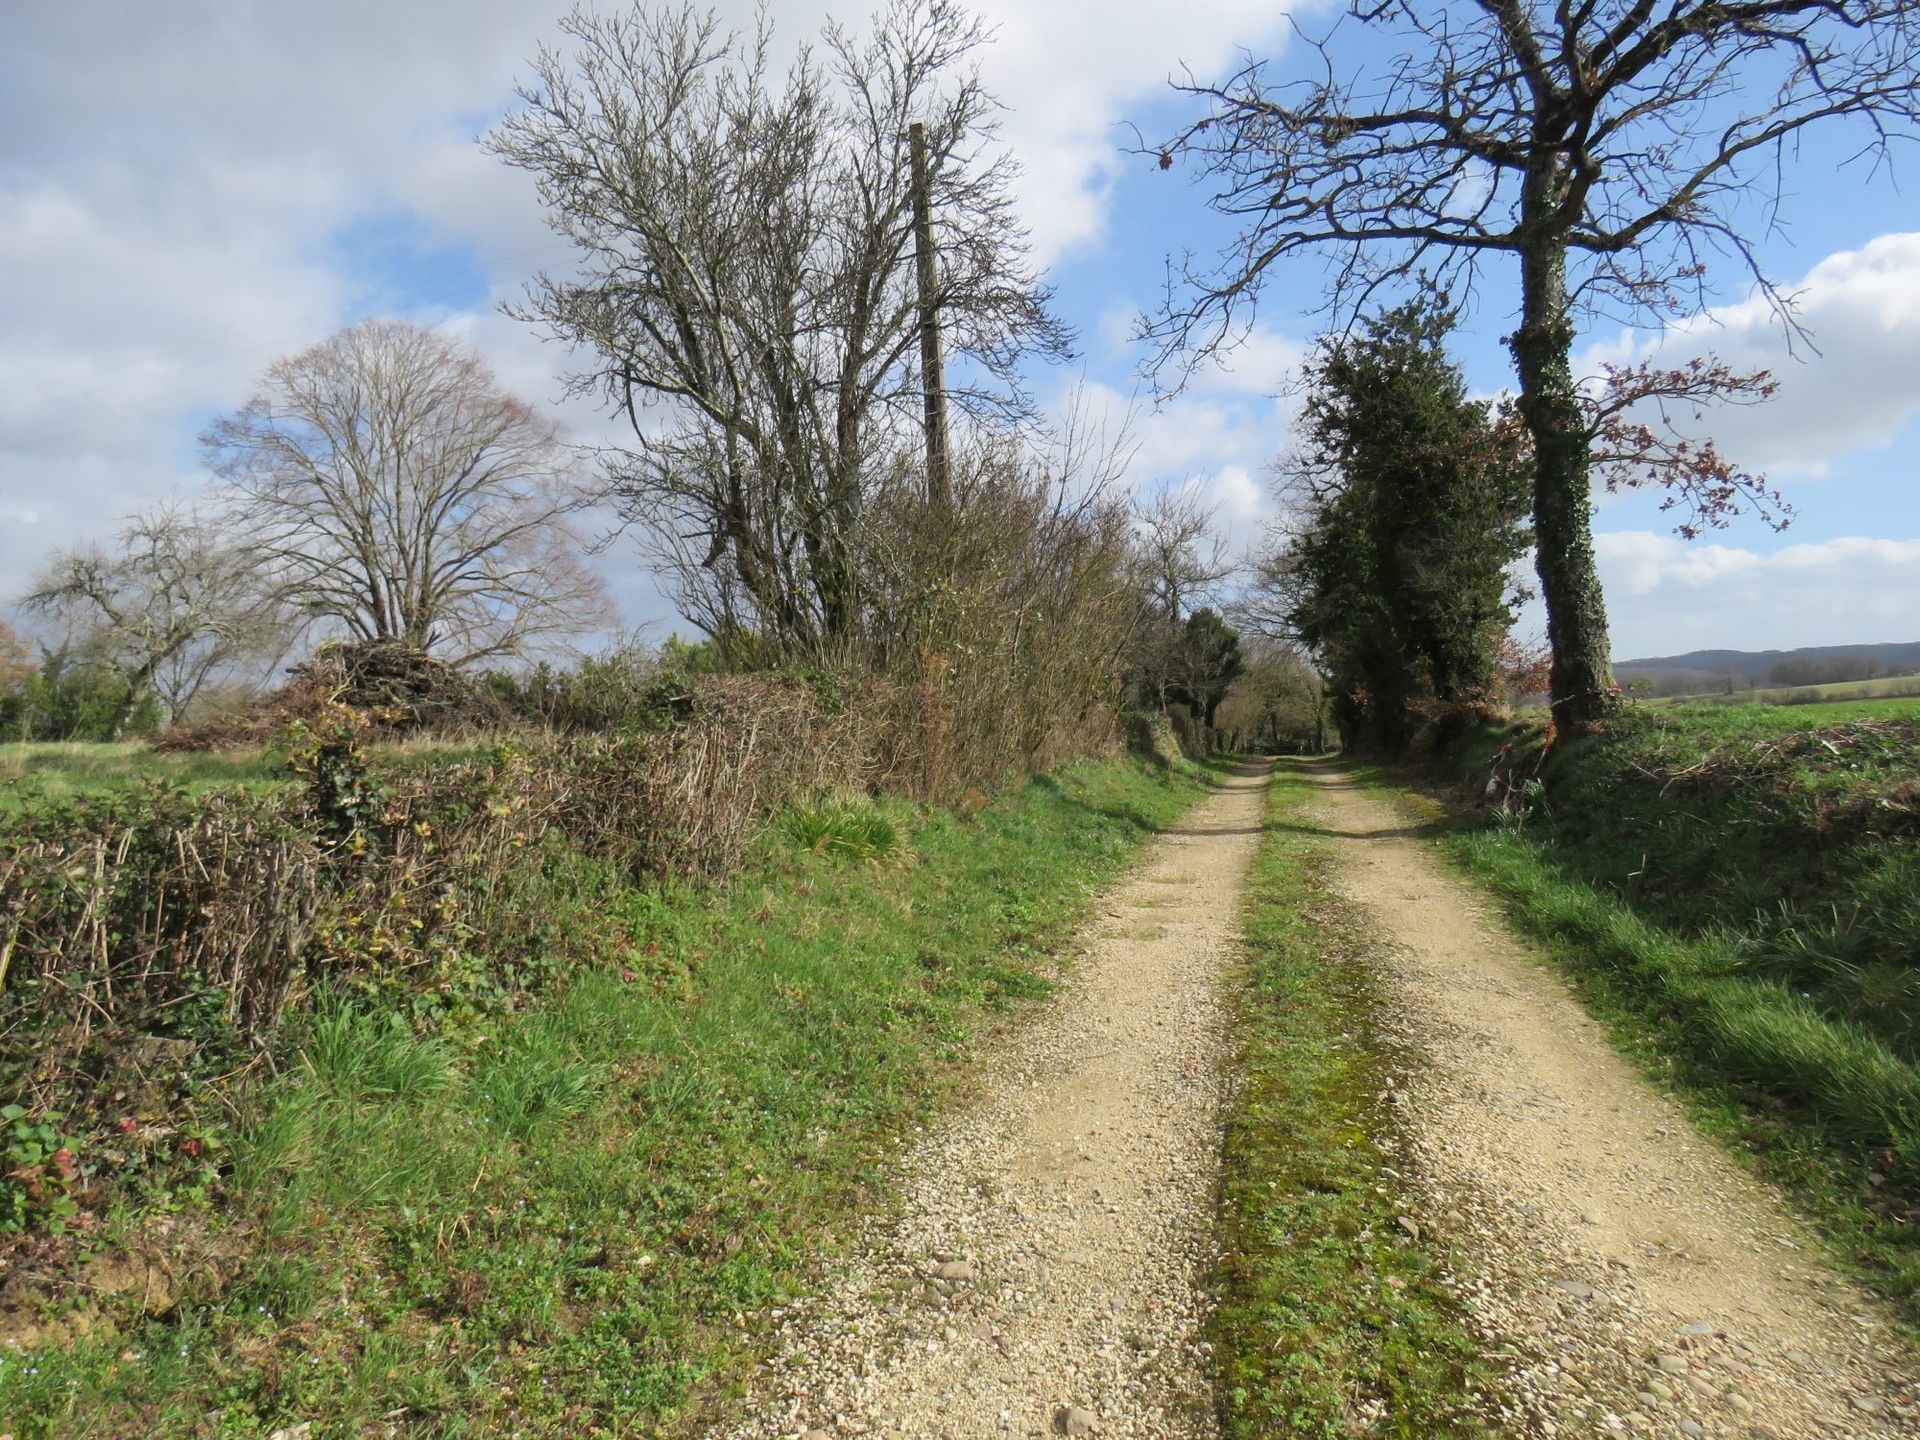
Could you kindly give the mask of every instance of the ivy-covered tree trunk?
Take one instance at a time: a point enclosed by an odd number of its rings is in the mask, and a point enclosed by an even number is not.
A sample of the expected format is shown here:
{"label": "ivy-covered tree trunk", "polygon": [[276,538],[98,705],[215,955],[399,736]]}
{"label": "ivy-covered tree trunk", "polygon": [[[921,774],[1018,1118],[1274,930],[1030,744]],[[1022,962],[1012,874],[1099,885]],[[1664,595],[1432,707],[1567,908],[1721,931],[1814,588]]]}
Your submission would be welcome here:
{"label": "ivy-covered tree trunk", "polygon": [[1521,386],[1520,413],[1531,437],[1535,464],[1533,514],[1538,574],[1547,615],[1552,660],[1550,687],[1554,718],[1565,729],[1577,732],[1613,707],[1614,690],[1606,612],[1592,544],[1588,433],[1572,375],[1571,352],[1574,330],[1569,317],[1565,275],[1566,246],[1558,237],[1540,239],[1522,252],[1522,322],[1511,342]]}

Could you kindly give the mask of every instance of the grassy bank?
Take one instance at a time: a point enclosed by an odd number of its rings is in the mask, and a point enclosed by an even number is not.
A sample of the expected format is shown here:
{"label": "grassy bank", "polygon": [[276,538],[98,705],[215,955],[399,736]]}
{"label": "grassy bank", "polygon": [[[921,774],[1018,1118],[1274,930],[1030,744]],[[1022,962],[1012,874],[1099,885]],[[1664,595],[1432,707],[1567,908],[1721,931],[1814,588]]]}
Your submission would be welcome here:
{"label": "grassy bank", "polygon": [[1330,892],[1321,844],[1296,826],[1309,783],[1283,763],[1274,780],[1266,834],[1254,868],[1246,917],[1245,995],[1238,1017],[1237,1056],[1242,1082],[1228,1121],[1221,1225],[1224,1256],[1211,1332],[1220,1367],[1222,1419],[1229,1440],[1276,1436],[1343,1438],[1359,1432],[1411,1438],[1487,1434],[1474,1409],[1474,1393],[1488,1378],[1458,1304],[1443,1286],[1432,1252],[1401,1234],[1394,1173],[1380,1142],[1396,1129],[1392,1110],[1382,1102],[1393,1064],[1375,1021],[1375,995],[1360,923]]}
{"label": "grassy bank", "polygon": [[[1457,859],[1504,898],[1512,915],[1543,941],[1627,1047],[1691,1099],[1703,1120],[1790,1188],[1858,1270],[1920,1320],[1920,947],[1920,815],[1915,805],[1920,729],[1912,720],[1871,716],[1830,722],[1801,711],[1747,708],[1642,711],[1555,753],[1513,797],[1507,817],[1453,831],[1446,842]],[[1483,779],[1497,746],[1512,743],[1511,773],[1532,776],[1540,734],[1519,729],[1464,739],[1446,757],[1459,776]]]}
{"label": "grassy bank", "polygon": [[98,1258],[166,1279],[96,1306],[82,1257],[42,1316],[43,1343],[0,1361],[0,1429],[19,1436],[260,1435],[312,1420],[311,1439],[371,1433],[444,1436],[653,1434],[686,1424],[755,1344],[757,1317],[800,1283],[807,1263],[882,1182],[889,1137],[931,1105],[996,1010],[1047,991],[1055,959],[1095,888],[1201,791],[1194,776],[1116,762],[1070,768],[968,818],[886,802],[836,847],[813,822],[773,827],[757,860],[725,887],[635,888],[590,865],[577,878],[620,935],[618,952],[479,1032],[426,1033],[390,1011],[323,1004],[281,1075],[253,1093],[239,1122],[205,1142],[215,1152],[202,1189],[125,1198],[98,1233]]}

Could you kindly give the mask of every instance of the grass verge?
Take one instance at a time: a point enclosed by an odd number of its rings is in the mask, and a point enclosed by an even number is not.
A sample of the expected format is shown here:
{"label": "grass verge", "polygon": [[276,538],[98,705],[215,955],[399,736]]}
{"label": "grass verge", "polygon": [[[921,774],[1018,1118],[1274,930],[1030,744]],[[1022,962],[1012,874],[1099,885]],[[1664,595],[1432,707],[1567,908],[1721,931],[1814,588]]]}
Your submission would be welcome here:
{"label": "grass verge", "polygon": [[[1491,752],[1511,742],[1518,775],[1538,768],[1545,782],[1515,793],[1504,818],[1436,827],[1446,852],[1492,892],[1574,984],[1588,1009],[1609,1024],[1617,1045],[1689,1105],[1698,1124],[1784,1190],[1827,1238],[1838,1262],[1892,1301],[1909,1330],[1920,1331],[1920,923],[1915,771],[1920,738],[1909,720],[1831,718],[1752,705],[1746,708],[1631,711],[1602,732],[1559,747],[1544,767],[1536,764],[1538,733],[1523,728],[1463,737],[1440,759],[1465,778],[1484,779]],[[1403,794],[1405,777],[1374,772],[1371,781]]]}
{"label": "grass verge", "polygon": [[[220,787],[264,791],[289,788],[298,783],[288,767],[286,753],[269,749],[247,749],[211,752],[161,752],[142,741],[123,742],[0,742],[0,814],[104,795],[154,782],[197,794]],[[376,759],[383,764],[417,764],[461,758],[480,752],[482,745],[418,739],[384,743],[369,747]]]}
{"label": "grass verge", "polygon": [[[889,1137],[929,1109],[994,1011],[1047,992],[1056,958],[1097,887],[1202,791],[1196,774],[1118,762],[1071,767],[967,818],[888,802],[876,807],[899,835],[886,863],[852,863],[771,830],[762,860],[726,887],[631,889],[602,875],[595,898],[629,944],[487,1032],[449,1043],[388,1012],[342,1003],[317,1010],[295,1062],[250,1102],[210,1196],[158,1196],[109,1218],[99,1258],[136,1257],[171,1276],[156,1302],[154,1286],[103,1309],[84,1292],[86,1269],[48,1303],[41,1345],[0,1357],[0,1430],[19,1437],[262,1436],[311,1421],[305,1437],[667,1434],[688,1427],[757,1345],[757,1315],[802,1285],[810,1262],[882,1187]],[[189,1252],[228,1280],[191,1286],[182,1272]]]}
{"label": "grass verge", "polygon": [[1508,830],[1443,831],[1443,847],[1467,872],[1490,889],[1573,983],[1587,1009],[1607,1024],[1616,1045],[1664,1088],[1679,1095],[1700,1127],[1784,1190],[1827,1240],[1842,1265],[1893,1302],[1911,1334],[1920,1337],[1920,1231],[1915,1193],[1886,1141],[1920,1131],[1920,1075],[1867,1034],[1818,1013],[1805,999],[1775,982],[1743,976],[1737,947],[1724,936],[1678,938],[1566,871],[1543,841]]}
{"label": "grass verge", "polygon": [[1237,1029],[1238,1088],[1227,1125],[1221,1217],[1222,1261],[1211,1334],[1219,1364],[1222,1425],[1228,1440],[1262,1437],[1451,1437],[1488,1434],[1478,1401],[1493,1372],[1480,1359],[1463,1310],[1444,1284],[1439,1258],[1400,1232],[1396,1175],[1380,1142],[1396,1125],[1382,1098],[1395,1066],[1376,1022],[1377,999],[1360,922],[1330,891],[1321,844],[1292,825],[1311,783],[1283,763],[1273,781],[1266,832],[1250,879],[1243,998]]}

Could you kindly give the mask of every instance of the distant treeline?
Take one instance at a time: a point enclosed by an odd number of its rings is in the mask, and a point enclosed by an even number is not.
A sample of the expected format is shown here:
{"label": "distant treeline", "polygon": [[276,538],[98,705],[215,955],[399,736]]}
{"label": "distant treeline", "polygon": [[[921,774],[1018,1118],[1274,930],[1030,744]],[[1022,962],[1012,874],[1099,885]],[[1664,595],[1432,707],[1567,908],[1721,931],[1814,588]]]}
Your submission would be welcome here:
{"label": "distant treeline", "polygon": [[1789,688],[1865,681],[1920,674],[1920,668],[1910,664],[1888,663],[1868,655],[1843,655],[1828,657],[1790,656],[1767,667],[1710,670],[1670,670],[1630,677],[1628,683],[1645,686],[1645,693],[1657,698],[1757,690],[1763,687]]}

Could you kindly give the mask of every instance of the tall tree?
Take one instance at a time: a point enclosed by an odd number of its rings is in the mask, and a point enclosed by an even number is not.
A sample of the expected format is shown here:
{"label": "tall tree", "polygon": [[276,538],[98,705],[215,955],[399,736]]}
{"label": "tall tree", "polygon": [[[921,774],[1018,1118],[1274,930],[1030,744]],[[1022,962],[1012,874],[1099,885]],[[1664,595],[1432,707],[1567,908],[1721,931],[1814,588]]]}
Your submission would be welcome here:
{"label": "tall tree", "polygon": [[[1209,111],[1161,149],[1163,167],[1184,155],[1218,185],[1212,204],[1243,226],[1217,267],[1190,268],[1151,331],[1167,354],[1208,354],[1235,336],[1275,262],[1306,250],[1332,256],[1336,306],[1359,305],[1381,285],[1429,268],[1450,289],[1471,286],[1486,259],[1511,255],[1519,275],[1519,319],[1510,341],[1534,457],[1532,508],[1553,659],[1555,710],[1576,727],[1605,712],[1613,686],[1604,606],[1591,543],[1589,474],[1596,424],[1570,360],[1580,318],[1598,313],[1660,320],[1703,308],[1709,258],[1730,255],[1790,319],[1790,307],[1761,269],[1747,226],[1769,224],[1794,142],[1808,127],[1854,120],[1862,154],[1880,158],[1920,120],[1920,6],[1897,0],[1352,0],[1329,33],[1315,40],[1312,77],[1282,83],[1256,60],[1222,83],[1185,86]],[[1739,470],[1698,450],[1677,457],[1656,444],[1637,447],[1709,520],[1742,499],[1770,500]],[[1636,404],[1698,385],[1684,373],[1645,387]]]}
{"label": "tall tree", "polygon": [[1240,650],[1240,636],[1212,609],[1204,606],[1188,617],[1175,651],[1167,697],[1185,705],[1210,728],[1215,724],[1216,713],[1234,681],[1242,675],[1246,664]]}
{"label": "tall tree", "polygon": [[518,109],[489,138],[496,155],[533,175],[553,226],[576,250],[570,270],[535,282],[520,313],[595,359],[572,380],[576,393],[599,395],[631,423],[633,444],[609,455],[611,498],[679,580],[681,607],[714,636],[757,635],[788,651],[830,657],[857,637],[863,609],[859,530],[876,487],[922,413],[908,130],[924,122],[940,263],[936,301],[954,377],[947,397],[963,414],[1005,416],[1026,410],[1019,366],[1031,353],[1062,354],[1068,341],[1029,265],[1026,236],[1011,207],[1012,162],[993,147],[995,106],[970,64],[985,32],[951,0],[892,0],[863,37],[834,26],[781,73],[766,22],[751,36],[724,34],[716,16],[684,6],[643,4],[619,16],[576,10],[563,24],[569,51],[541,50]]}
{"label": "tall tree", "polygon": [[1169,703],[1184,702],[1177,690],[1193,663],[1187,627],[1196,610],[1210,600],[1235,569],[1218,528],[1216,511],[1191,490],[1177,488],[1136,503],[1133,528],[1134,558],[1140,613],[1134,645],[1131,685],[1136,701],[1164,710]]}
{"label": "tall tree", "polygon": [[1164,620],[1177,625],[1199,604],[1209,601],[1218,587],[1232,575],[1234,567],[1217,524],[1217,507],[1208,506],[1192,491],[1181,489],[1161,493],[1137,506],[1135,528],[1141,578],[1150,603]]}
{"label": "tall tree", "polygon": [[1497,647],[1511,625],[1507,570],[1525,552],[1526,454],[1516,426],[1466,394],[1464,379],[1443,349],[1454,313],[1428,297],[1363,320],[1358,333],[1323,339],[1308,365],[1301,447],[1289,477],[1295,532],[1256,567],[1256,577],[1279,590],[1256,604],[1257,613],[1279,612],[1328,669],[1343,729],[1349,738],[1392,747],[1403,743],[1424,712],[1498,704]]}
{"label": "tall tree", "polygon": [[235,524],[279,596],[307,616],[367,641],[397,641],[457,664],[518,651],[541,637],[578,633],[604,617],[602,588],[581,562],[581,544],[567,523],[580,498],[573,458],[553,423],[504,390],[479,354],[442,334],[400,320],[371,318],[270,367],[256,395],[238,413],[218,421],[202,439],[209,465],[226,484]]}
{"label": "tall tree", "polygon": [[287,617],[264,583],[251,552],[182,504],[163,504],[132,515],[125,523],[113,547],[86,546],[57,555],[45,566],[24,605],[59,618],[70,632],[61,654],[83,665],[102,668],[119,678],[124,697],[106,729],[114,739],[146,697],[158,698],[168,723],[176,723],[212,677],[271,661],[287,642]]}

